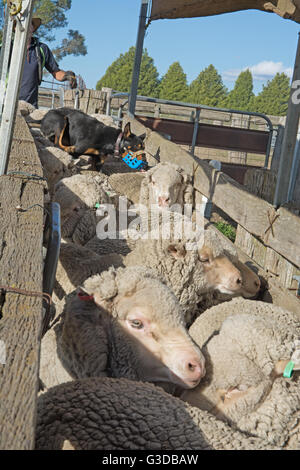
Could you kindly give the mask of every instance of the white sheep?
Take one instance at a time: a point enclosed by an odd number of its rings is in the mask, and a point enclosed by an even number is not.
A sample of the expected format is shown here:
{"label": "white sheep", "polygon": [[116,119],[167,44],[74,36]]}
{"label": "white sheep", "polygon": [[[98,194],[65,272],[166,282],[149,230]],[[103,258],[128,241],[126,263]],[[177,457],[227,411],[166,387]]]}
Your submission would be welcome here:
{"label": "white sheep", "polygon": [[[152,384],[137,382],[124,379],[102,378],[88,378],[58,385],[39,397],[38,402],[35,450],[60,450],[64,449],[81,450],[148,450],[154,462],[155,451],[178,450],[279,450],[263,440],[237,430],[207,412],[188,405],[179,399],[172,396]],[[186,460],[193,455],[185,455]],[[136,458],[136,454],[132,454],[132,458]]]}
{"label": "white sheep", "polygon": [[18,112],[24,117],[28,116],[31,113],[36,109],[33,105],[23,100],[19,100],[18,103]]}
{"label": "white sheep", "polygon": [[110,266],[119,267],[123,265],[122,256],[116,253],[109,253],[102,256],[98,255],[84,246],[80,246],[73,243],[61,243],[58,263],[56,273],[56,278],[54,287],[54,291],[56,298],[61,299],[72,292],[87,279],[93,275],[106,271]]}
{"label": "white sheep", "polygon": [[83,245],[96,235],[96,225],[105,215],[97,217],[96,212],[96,204],[109,204],[117,206],[118,202],[118,195],[114,192],[110,186],[105,175],[100,173],[96,176],[90,174],[84,175],[79,174],[64,178],[55,185],[53,200],[60,204],[61,212],[61,223],[62,235],[64,239]]}
{"label": "white sheep", "polygon": [[84,282],[83,287],[66,298],[65,307],[59,322],[47,332],[42,341],[40,377],[46,388],[58,384],[52,381],[60,377],[84,378],[92,376],[102,376],[125,377],[135,380],[164,383],[173,387],[188,388],[196,386],[205,372],[203,357],[199,349],[190,338],[184,325],[182,310],[173,292],[149,269],[141,267],[112,269],[91,277]]}
{"label": "white sheep", "polygon": [[97,119],[98,121],[103,123],[104,125],[117,128],[119,127],[115,120],[114,120],[112,116],[104,114],[96,113],[92,113],[94,114],[90,114],[90,116]]}
{"label": "white sheep", "polygon": [[126,176],[122,173],[114,173],[110,175],[108,180],[110,185],[116,192],[125,196],[128,200],[134,204],[138,204],[140,199],[141,184],[145,177],[147,173],[139,172],[134,172],[130,173],[127,173]]}
{"label": "white sheep", "polygon": [[162,209],[177,205],[174,209],[182,211],[185,204],[193,205],[193,188],[191,182],[191,178],[182,168],[172,163],[164,162],[158,164],[146,172],[135,172],[129,173],[125,176],[121,173],[110,174],[109,183],[116,192],[121,194],[134,204],[140,204],[148,208],[152,205]]}
{"label": "white sheep", "polygon": [[258,301],[251,301],[239,298],[211,308],[203,313],[195,322],[189,330],[192,337],[204,353],[206,360],[206,375],[200,385],[191,392],[184,392],[182,398],[191,404],[214,414],[219,418],[228,422],[241,431],[261,438],[273,445],[283,448],[300,450],[300,379],[299,372],[295,372],[292,378],[283,378],[284,369],[299,347],[300,331],[300,316],[273,305]]}
{"label": "white sheep", "polygon": [[143,206],[150,207],[154,206],[160,209],[169,209],[174,210],[177,212],[183,212],[184,205],[188,205],[192,207],[193,203],[193,187],[191,181],[191,176],[186,173],[182,168],[175,164],[167,162],[163,162],[158,164],[146,172],[141,184],[140,197],[139,203]]}
{"label": "white sheep", "polygon": [[[187,218],[177,213],[168,213],[169,221],[160,219],[154,229],[147,234],[148,238],[137,240],[132,251],[128,253],[124,259],[124,266],[144,265],[151,268],[164,277],[167,284],[172,288],[180,303],[185,313],[187,324],[190,325],[198,309],[198,305],[210,291],[216,290],[229,295],[238,295],[253,296],[258,292],[260,285],[259,277],[248,268],[237,260],[235,248],[224,244],[222,237],[215,231],[198,227]],[[144,219],[142,219],[142,234],[145,227]],[[146,218],[146,230],[148,221]]]}

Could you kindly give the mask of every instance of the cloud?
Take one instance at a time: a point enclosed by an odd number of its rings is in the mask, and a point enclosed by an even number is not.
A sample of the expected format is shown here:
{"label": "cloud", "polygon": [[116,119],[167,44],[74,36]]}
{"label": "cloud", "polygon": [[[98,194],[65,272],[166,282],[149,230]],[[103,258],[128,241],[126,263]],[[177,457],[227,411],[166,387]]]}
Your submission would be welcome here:
{"label": "cloud", "polygon": [[266,80],[271,78],[278,73],[285,73],[288,77],[292,77],[293,71],[293,67],[284,67],[283,62],[263,61],[251,66],[244,67],[243,69],[234,69],[228,70],[223,72],[223,77],[228,80],[234,80],[237,78],[241,71],[248,69],[250,70],[252,74],[254,79],[259,80]]}

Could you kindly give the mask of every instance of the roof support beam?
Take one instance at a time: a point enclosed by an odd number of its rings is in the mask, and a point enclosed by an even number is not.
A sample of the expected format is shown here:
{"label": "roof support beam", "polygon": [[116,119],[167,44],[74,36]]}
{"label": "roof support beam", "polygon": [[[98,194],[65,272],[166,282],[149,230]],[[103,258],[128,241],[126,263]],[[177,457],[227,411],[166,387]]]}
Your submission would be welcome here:
{"label": "roof support beam", "polygon": [[150,0],[141,0],[141,4],[139,22],[135,54],[134,65],[132,77],[131,87],[129,99],[128,113],[130,117],[134,117],[135,111],[139,78],[140,68],[143,50],[143,46],[146,27],[147,12]]}

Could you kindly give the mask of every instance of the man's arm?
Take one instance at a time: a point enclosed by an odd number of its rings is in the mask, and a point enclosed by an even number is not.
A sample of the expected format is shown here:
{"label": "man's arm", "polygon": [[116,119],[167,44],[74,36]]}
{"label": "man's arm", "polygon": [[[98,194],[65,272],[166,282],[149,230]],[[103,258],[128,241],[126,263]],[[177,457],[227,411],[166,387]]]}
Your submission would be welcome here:
{"label": "man's arm", "polygon": [[62,70],[59,70],[52,73],[52,74],[55,79],[59,81],[69,81],[71,88],[73,89],[77,87],[77,83],[76,78],[74,72],[70,71],[66,71],[66,72]]}

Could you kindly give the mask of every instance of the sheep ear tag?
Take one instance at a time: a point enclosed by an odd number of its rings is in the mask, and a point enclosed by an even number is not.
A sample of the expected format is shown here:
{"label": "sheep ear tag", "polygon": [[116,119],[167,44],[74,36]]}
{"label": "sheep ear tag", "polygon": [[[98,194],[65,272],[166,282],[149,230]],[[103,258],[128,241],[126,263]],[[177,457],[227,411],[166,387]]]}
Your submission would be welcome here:
{"label": "sheep ear tag", "polygon": [[87,293],[80,291],[77,294],[78,298],[83,301],[94,301],[94,299],[93,295],[88,295]]}
{"label": "sheep ear tag", "polygon": [[139,170],[143,170],[147,169],[148,163],[142,160],[144,154],[142,153],[139,154],[133,153],[128,150],[123,153],[121,159],[122,157],[123,162],[130,167],[130,168]]}

